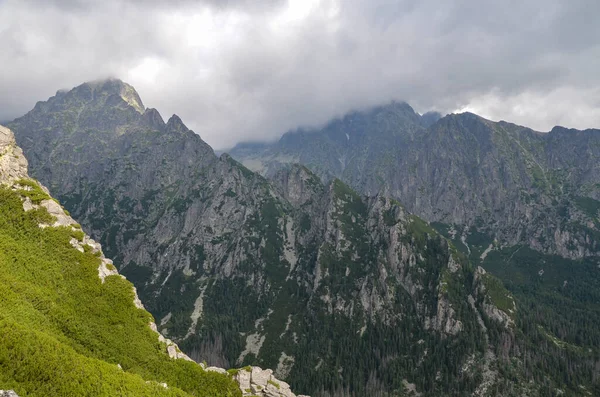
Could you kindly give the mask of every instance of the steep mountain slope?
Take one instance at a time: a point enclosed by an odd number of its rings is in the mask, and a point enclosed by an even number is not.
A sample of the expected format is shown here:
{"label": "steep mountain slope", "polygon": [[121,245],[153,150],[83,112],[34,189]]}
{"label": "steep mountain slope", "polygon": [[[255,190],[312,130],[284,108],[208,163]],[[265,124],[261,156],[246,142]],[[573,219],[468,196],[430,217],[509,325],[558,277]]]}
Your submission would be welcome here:
{"label": "steep mountain slope", "polygon": [[[551,346],[534,353],[528,347],[539,334],[526,328],[520,309],[499,282],[480,268],[472,268],[467,259],[430,226],[384,195],[362,197],[336,178],[325,185],[305,167],[293,166],[274,174],[271,182],[245,168],[227,155],[219,157],[174,115],[166,125],[155,110],[144,109],[134,89],[116,80],[83,85],[37,104],[31,112],[11,123],[26,154],[31,157],[32,173],[50,187],[79,221],[113,253],[117,267],[133,281],[150,311],[160,320],[158,328],[193,358],[224,366],[254,364],[270,366],[298,390],[321,396],[404,395],[415,391],[428,395],[544,395],[559,388],[584,395],[594,380],[592,369],[597,361],[577,354],[565,358]],[[388,113],[411,124],[396,137],[407,146],[421,140],[428,122],[399,104]],[[556,361],[582,375],[567,381],[549,371]],[[383,137],[396,134],[383,116],[379,129]],[[355,162],[358,170],[367,163]]]}
{"label": "steep mountain slope", "polygon": [[[397,104],[363,113],[353,113],[329,124],[320,131],[287,133],[276,144],[259,147],[241,145],[231,151],[232,155],[251,168],[271,175],[290,161],[303,163],[322,177],[339,177],[363,193],[372,194],[381,191],[401,201],[411,211],[432,222],[460,225],[468,234],[470,228],[483,232],[505,244],[524,243],[542,252],[576,258],[597,255],[600,247],[595,236],[598,232],[599,187],[600,130],[575,131],[557,127],[546,134],[504,122],[495,123],[469,113],[447,116],[431,124],[431,116],[396,117]],[[329,146],[322,142],[345,134],[367,138],[336,142]],[[413,110],[404,104],[405,114]]]}
{"label": "steep mountain slope", "polygon": [[110,260],[105,258],[98,244],[85,235],[77,223],[50,197],[45,189],[27,175],[27,163],[10,130],[0,126],[0,332],[0,388],[14,389],[21,396],[63,396],[84,395],[107,396],[241,396],[236,383],[226,375],[206,371],[183,355],[172,342],[167,341],[151,328],[152,316],[142,308],[131,284],[119,276]]}

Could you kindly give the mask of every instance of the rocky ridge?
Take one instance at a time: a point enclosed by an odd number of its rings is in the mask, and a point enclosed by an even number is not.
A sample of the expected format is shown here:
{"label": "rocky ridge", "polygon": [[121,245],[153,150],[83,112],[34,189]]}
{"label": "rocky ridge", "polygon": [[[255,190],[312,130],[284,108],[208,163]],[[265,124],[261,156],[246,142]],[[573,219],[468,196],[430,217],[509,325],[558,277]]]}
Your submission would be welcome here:
{"label": "rocky ridge", "polygon": [[295,162],[303,163],[323,179],[339,178],[364,194],[374,194],[381,191],[403,203],[408,210],[431,222],[443,224],[444,229],[456,224],[464,233],[464,238],[481,232],[487,235],[488,244],[497,240],[499,245],[525,244],[539,251],[574,259],[597,255],[600,250],[596,237],[600,203],[599,187],[600,177],[595,166],[599,158],[600,130],[579,131],[556,127],[546,134],[506,122],[494,122],[470,113],[456,114],[433,118],[418,115],[406,104],[392,104],[361,112],[353,112],[328,124],[320,130],[303,130],[288,132],[275,144],[240,144],[229,153],[249,168],[269,176]]}
{"label": "rocky ridge", "polygon": [[239,384],[244,396],[275,397],[310,397],[308,396],[300,395],[296,396],[290,389],[290,385],[285,382],[279,380],[273,375],[273,371],[269,369],[263,370],[258,367],[248,366],[233,372],[233,377]]}

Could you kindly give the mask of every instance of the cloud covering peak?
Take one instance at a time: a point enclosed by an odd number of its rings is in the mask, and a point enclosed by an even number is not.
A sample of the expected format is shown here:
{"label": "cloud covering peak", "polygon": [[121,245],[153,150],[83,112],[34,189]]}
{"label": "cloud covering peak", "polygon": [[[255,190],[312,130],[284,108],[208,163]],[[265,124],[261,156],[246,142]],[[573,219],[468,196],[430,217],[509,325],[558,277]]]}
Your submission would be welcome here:
{"label": "cloud covering peak", "polygon": [[431,109],[446,112],[469,110],[492,119],[504,119],[540,130],[549,130],[555,123],[577,128],[600,127],[600,24],[589,23],[589,16],[600,14],[600,3],[592,0],[473,1],[357,0],[320,0],[140,1],[110,0],[99,2],[84,0],[23,1],[7,0],[0,2],[0,121],[20,116],[61,88],[71,88],[85,81],[114,76],[134,85],[146,105],[157,108],[162,114],[179,114],[186,124],[217,149],[229,147],[242,140],[273,140],[290,128],[321,124],[348,111],[404,99],[422,113]]}

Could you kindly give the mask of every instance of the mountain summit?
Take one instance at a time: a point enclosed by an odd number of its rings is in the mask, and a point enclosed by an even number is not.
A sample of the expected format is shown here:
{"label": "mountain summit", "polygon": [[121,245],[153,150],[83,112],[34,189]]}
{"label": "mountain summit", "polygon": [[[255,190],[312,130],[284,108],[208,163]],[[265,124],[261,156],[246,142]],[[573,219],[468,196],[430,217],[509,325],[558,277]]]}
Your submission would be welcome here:
{"label": "mountain summit", "polygon": [[118,79],[107,79],[84,83],[70,92],[76,91],[79,94],[83,96],[90,96],[95,99],[117,96],[140,113],[144,113],[145,109],[140,97],[134,87]]}

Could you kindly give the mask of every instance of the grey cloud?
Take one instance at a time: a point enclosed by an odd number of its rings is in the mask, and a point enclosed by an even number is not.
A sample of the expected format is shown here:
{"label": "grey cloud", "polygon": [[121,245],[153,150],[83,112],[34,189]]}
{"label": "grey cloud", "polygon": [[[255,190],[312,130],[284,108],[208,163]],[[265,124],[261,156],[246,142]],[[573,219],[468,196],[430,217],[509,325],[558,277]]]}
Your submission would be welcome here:
{"label": "grey cloud", "polygon": [[[163,9],[168,9],[176,7],[187,7],[208,6],[219,10],[240,9],[247,11],[258,11],[281,6],[285,4],[285,0],[167,0],[124,0],[114,1],[111,3],[123,6],[139,6],[149,8],[157,7]],[[40,7],[57,7],[67,12],[74,12],[92,10],[97,8],[100,2],[97,0],[22,0],[30,5],[34,5]]]}
{"label": "grey cloud", "polygon": [[0,120],[24,114],[38,100],[43,100],[59,89],[106,76],[120,77],[135,86],[147,106],[155,107],[166,117],[175,112],[215,148],[224,148],[243,140],[275,139],[288,129],[319,124],[345,112],[396,100],[406,100],[421,112],[432,109],[449,112],[464,108],[494,119],[506,119],[546,131],[556,123],[580,128],[600,126],[600,46],[600,25],[589,23],[589,16],[600,14],[600,2],[583,0],[503,1],[323,0],[304,10],[309,0],[295,1],[290,6],[283,0],[263,1],[235,0],[221,3],[216,0],[164,2],[56,0],[52,6],[39,6],[39,2],[6,1],[0,4],[0,50],[4,56],[0,68]]}

